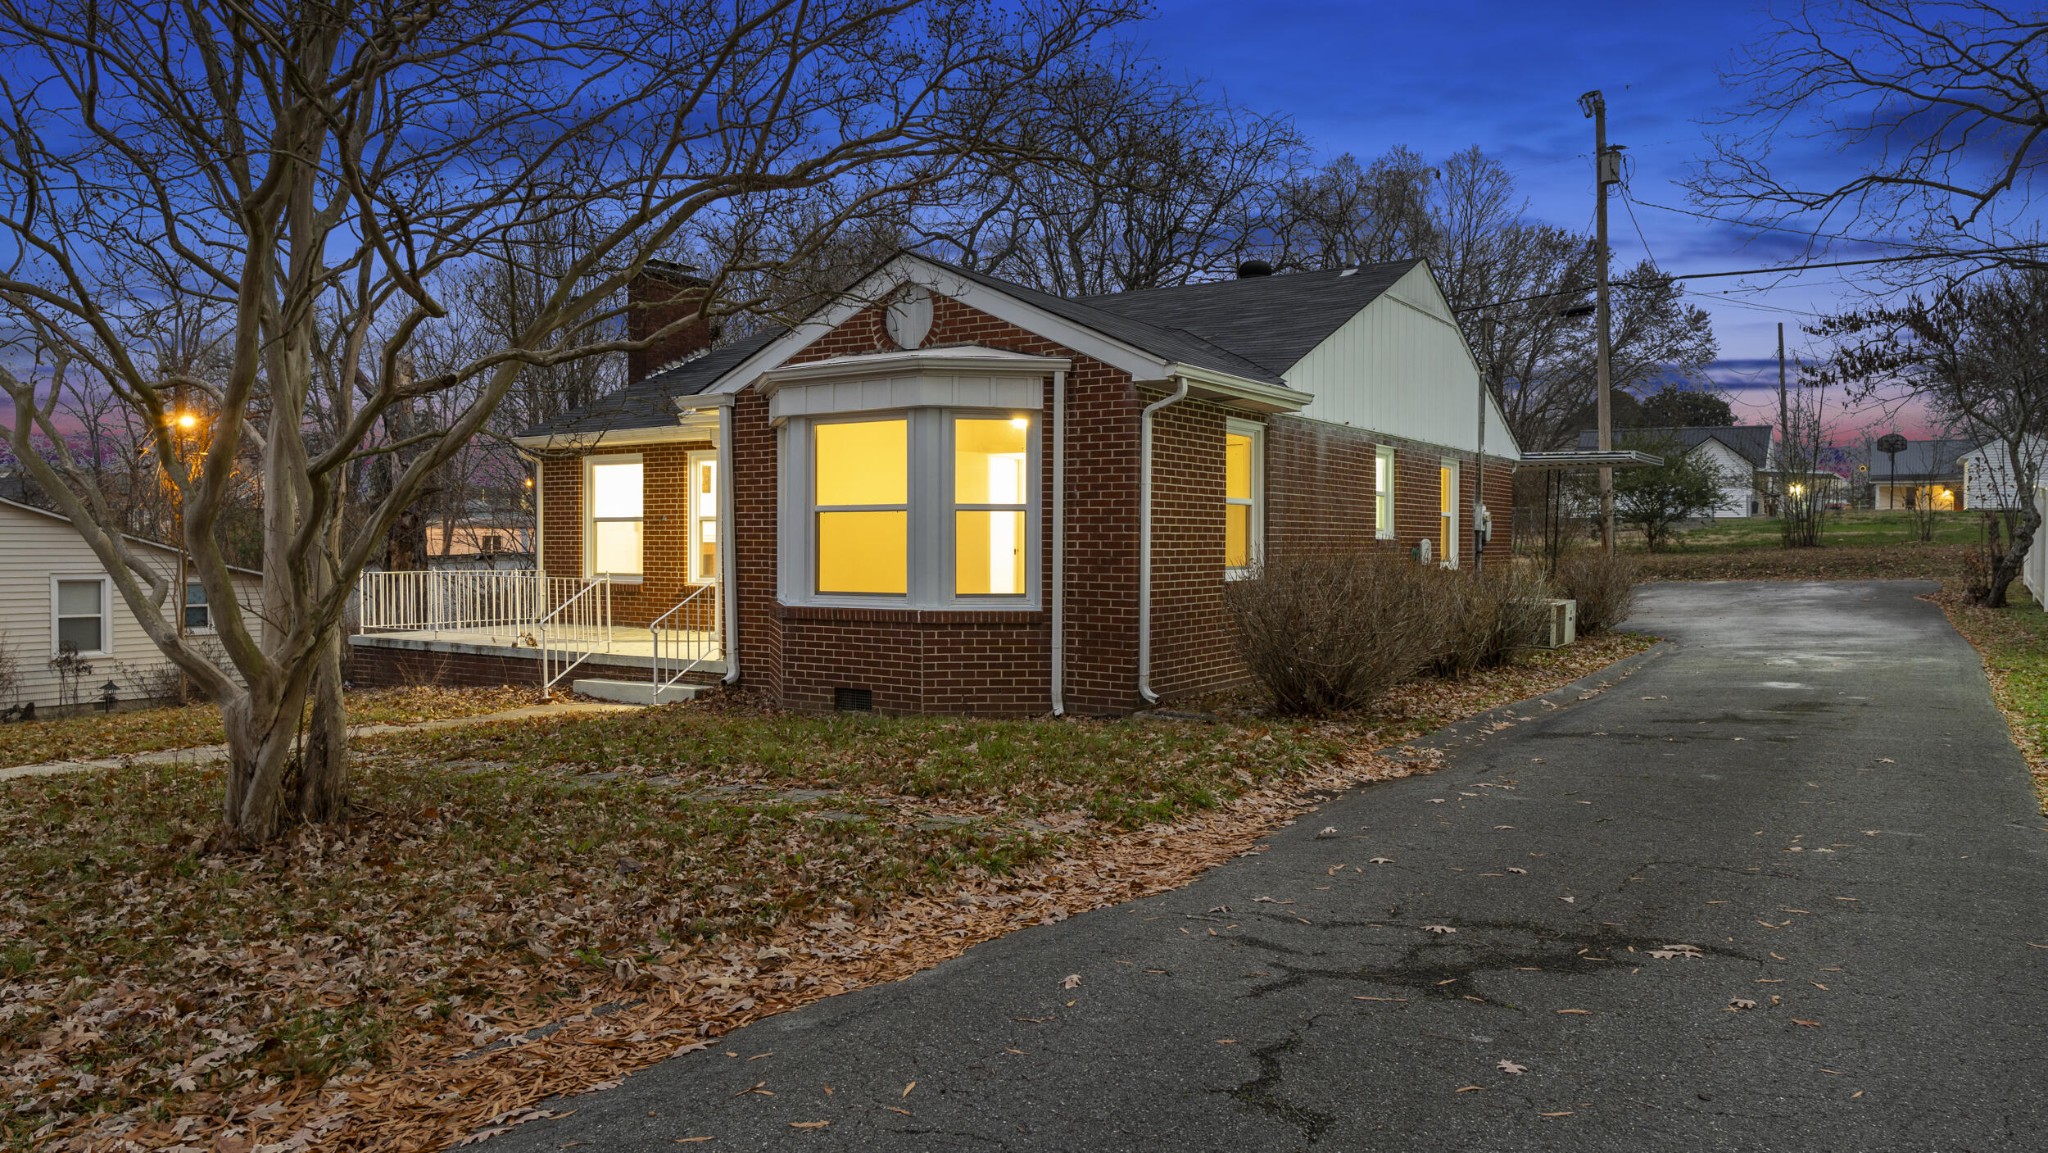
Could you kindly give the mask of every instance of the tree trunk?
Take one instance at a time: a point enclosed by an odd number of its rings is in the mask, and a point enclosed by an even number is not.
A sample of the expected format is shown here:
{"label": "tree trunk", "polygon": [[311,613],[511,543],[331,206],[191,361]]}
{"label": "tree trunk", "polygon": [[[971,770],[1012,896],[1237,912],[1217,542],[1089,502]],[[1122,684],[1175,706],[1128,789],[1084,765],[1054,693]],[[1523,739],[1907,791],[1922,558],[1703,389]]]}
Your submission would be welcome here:
{"label": "tree trunk", "polygon": [[2023,508],[2020,521],[2012,526],[2008,546],[2002,555],[1996,555],[1989,574],[1989,586],[1981,602],[1985,608],[2004,608],[2008,606],[2008,590],[2011,583],[2020,577],[2032,542],[2042,522],[2041,514],[2032,507]]}
{"label": "tree trunk", "polygon": [[225,850],[250,850],[274,840],[284,830],[286,815],[285,779],[294,750],[306,694],[306,681],[298,676],[279,690],[253,689],[222,703],[222,718],[230,754],[221,825],[213,838],[213,847]]}
{"label": "tree trunk", "polygon": [[299,819],[313,824],[336,821],[345,813],[348,778],[348,749],[341,661],[342,635],[337,629],[322,643],[312,682],[310,723],[302,746],[296,783],[295,810]]}

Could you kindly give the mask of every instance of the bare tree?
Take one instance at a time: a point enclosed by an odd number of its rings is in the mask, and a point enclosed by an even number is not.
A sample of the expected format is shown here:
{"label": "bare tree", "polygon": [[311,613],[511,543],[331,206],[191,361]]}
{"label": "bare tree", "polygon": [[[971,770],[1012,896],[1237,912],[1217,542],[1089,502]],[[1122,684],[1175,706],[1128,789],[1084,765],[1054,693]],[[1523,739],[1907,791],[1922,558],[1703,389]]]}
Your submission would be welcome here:
{"label": "bare tree", "polygon": [[1990,462],[2011,507],[2004,512],[2007,546],[1996,554],[1982,602],[1988,607],[2005,607],[2010,583],[2017,578],[2043,517],[2034,495],[2042,474],[2044,436],[2048,438],[2048,269],[2004,270],[1977,278],[1956,280],[1930,296],[1916,296],[1904,303],[1825,319],[1808,331],[1836,342],[1828,361],[1810,373],[1820,381],[1845,383],[1866,396],[1882,388],[1901,388],[1926,402],[1936,416],[1990,447]]}
{"label": "bare tree", "polygon": [[1773,484],[1778,503],[1782,541],[1787,548],[1820,546],[1825,522],[1826,506],[1836,487],[1833,476],[1823,468],[1828,449],[1824,386],[1803,387],[1790,394],[1787,402],[1785,427],[1781,430],[1777,474]]}
{"label": "bare tree", "polygon": [[[0,313],[16,354],[0,371],[14,411],[7,431],[14,453],[89,542],[150,638],[222,708],[230,754],[217,843],[260,845],[296,819],[331,819],[343,806],[347,764],[339,674],[343,607],[357,577],[432,476],[480,432],[526,373],[632,347],[609,334],[623,286],[678,237],[833,192],[833,207],[795,247],[818,244],[869,205],[953,180],[1023,136],[1041,76],[1129,15],[1125,0],[1063,0],[1015,8],[986,0],[761,0],[757,3],[446,0],[367,6],[284,0],[163,6],[142,0],[0,0],[6,110],[0,122],[0,227],[10,251],[0,275]],[[78,480],[83,466],[59,435],[56,399],[79,370],[104,379],[170,460],[174,396],[201,395],[212,420],[201,468],[171,472],[183,511],[183,540],[212,607],[220,658],[178,636],[169,586],[120,535],[117,511]],[[523,326],[428,374],[400,372],[418,344],[457,314],[469,270],[502,262],[507,241],[584,210],[596,221],[581,249],[542,271]],[[139,352],[138,330],[175,285],[219,310],[224,370],[215,380],[158,371]],[[247,452],[259,463],[263,625],[238,597],[217,539],[237,459]],[[346,489],[364,456],[410,454],[367,516],[347,524]],[[379,436],[394,408],[468,388],[469,403],[398,438]],[[293,746],[308,701],[313,715],[302,755]]]}
{"label": "bare tree", "polygon": [[[1729,118],[1690,187],[1700,203],[1746,220],[1809,229],[1818,241],[1848,225],[1945,262],[1955,253],[2038,240],[2028,208],[2047,161],[2048,14],[2037,6],[1992,0],[1796,0],[1776,4],[1769,31],[1724,79],[1749,94],[1745,105]],[[1782,146],[1818,139],[1863,162],[1851,172],[1814,178],[1810,160],[1788,158]],[[1987,259],[1985,263],[2030,264],[2042,259],[2041,245]]]}

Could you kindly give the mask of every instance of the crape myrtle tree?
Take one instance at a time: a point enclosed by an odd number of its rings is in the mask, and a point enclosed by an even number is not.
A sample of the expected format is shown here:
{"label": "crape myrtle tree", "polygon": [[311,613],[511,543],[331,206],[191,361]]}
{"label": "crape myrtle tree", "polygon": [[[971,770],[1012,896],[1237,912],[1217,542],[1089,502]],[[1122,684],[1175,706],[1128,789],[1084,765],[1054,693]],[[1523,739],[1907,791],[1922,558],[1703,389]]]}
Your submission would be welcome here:
{"label": "crape myrtle tree", "polygon": [[[1009,7],[990,0],[371,0],[188,0],[0,0],[0,330],[9,342],[0,377],[14,404],[5,429],[14,453],[88,542],[152,641],[221,708],[230,752],[216,845],[257,847],[300,820],[331,820],[344,808],[347,762],[340,669],[344,604],[393,523],[529,373],[630,348],[615,325],[628,280],[684,239],[756,217],[810,222],[782,238],[780,256],[803,256],[867,212],[951,183],[1023,133],[1043,81],[1132,14],[1125,0],[1061,0]],[[187,644],[174,627],[179,591],[145,563],[67,449],[57,397],[81,378],[109,388],[171,461],[180,405],[207,413],[204,452],[191,468],[170,470],[192,572],[211,602],[219,657]],[[224,332],[217,363],[203,375],[164,370],[137,346],[139,320],[172,293],[201,302]],[[238,598],[217,539],[239,460],[247,456],[260,492],[261,609]],[[512,261],[529,298],[492,340],[442,341],[483,270]],[[383,454],[401,461],[362,516],[343,516],[362,459]],[[464,405],[418,405],[397,437],[385,417],[397,408],[454,392]],[[547,240],[572,216],[579,224],[571,253]]]}
{"label": "crape myrtle tree", "polygon": [[[1641,530],[1647,551],[1662,551],[1678,537],[1681,526],[1695,519],[1713,517],[1724,501],[1723,485],[1729,480],[1708,453],[1691,454],[1677,438],[1632,434],[1623,437],[1625,446],[1661,457],[1662,463],[1655,466],[1619,469],[1613,475],[1616,521]],[[1586,494],[1597,501],[1597,491]]]}

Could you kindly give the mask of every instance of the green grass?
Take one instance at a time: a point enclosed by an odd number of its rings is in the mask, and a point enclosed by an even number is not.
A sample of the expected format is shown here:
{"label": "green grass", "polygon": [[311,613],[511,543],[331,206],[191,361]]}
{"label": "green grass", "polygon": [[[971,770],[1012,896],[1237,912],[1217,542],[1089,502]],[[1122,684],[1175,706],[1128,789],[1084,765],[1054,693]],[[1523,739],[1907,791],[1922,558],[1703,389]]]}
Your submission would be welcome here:
{"label": "green grass", "polygon": [[[1921,544],[1909,512],[1856,510],[1827,514],[1822,533],[1822,548],[1888,547]],[[1704,527],[1686,531],[1673,550],[1682,553],[1719,553],[1783,547],[1781,522],[1774,518],[1724,518]],[[1982,517],[1975,511],[1938,513],[1932,545],[1972,545],[1982,539]],[[1629,537],[1627,543],[1640,549],[1640,537]]]}
{"label": "green grass", "polygon": [[2017,581],[2009,589],[2010,604],[2004,609],[1986,609],[1966,604],[1956,586],[1945,590],[1942,600],[1954,625],[1981,653],[1995,699],[2031,769],[2036,789],[2048,813],[2048,614]]}

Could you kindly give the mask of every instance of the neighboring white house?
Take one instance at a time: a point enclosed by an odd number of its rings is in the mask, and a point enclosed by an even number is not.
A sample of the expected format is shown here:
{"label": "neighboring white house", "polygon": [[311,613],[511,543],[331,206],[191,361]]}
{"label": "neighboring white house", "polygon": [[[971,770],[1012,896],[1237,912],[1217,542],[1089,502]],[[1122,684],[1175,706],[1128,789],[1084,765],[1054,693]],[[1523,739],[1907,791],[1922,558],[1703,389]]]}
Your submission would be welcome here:
{"label": "neighboring white house", "polygon": [[[2010,453],[2004,440],[1994,439],[1960,456],[1966,507],[1971,509],[2010,510],[2018,507],[2019,485],[2013,478]],[[2037,439],[2023,444],[2022,450],[2037,477],[2041,475],[2048,460],[2048,447]]]}
{"label": "neighboring white house", "polygon": [[[40,710],[60,705],[60,677],[50,664],[68,644],[92,670],[81,679],[79,696],[84,703],[99,699],[102,684],[112,679],[122,702],[145,698],[173,667],[152,642],[119,595],[105,569],[67,518],[55,513],[0,498],[0,646],[12,660],[20,683],[15,700],[0,700],[0,709],[32,701]],[[198,635],[213,631],[203,589],[194,581],[187,587],[187,631]],[[259,573],[237,569],[237,594],[246,609],[256,605],[261,592]],[[175,575],[179,553],[169,546],[135,540],[161,561],[161,573]]]}
{"label": "neighboring white house", "polygon": [[[1760,474],[1772,471],[1774,455],[1773,429],[1766,425],[1749,426],[1636,428],[1615,431],[1614,441],[1618,446],[1656,452],[1661,447],[1676,443],[1689,458],[1709,463],[1722,477],[1722,497],[1714,512],[1716,518],[1763,516],[1766,484]],[[1597,431],[1589,430],[1581,432],[1578,447],[1587,451],[1598,447]]]}

